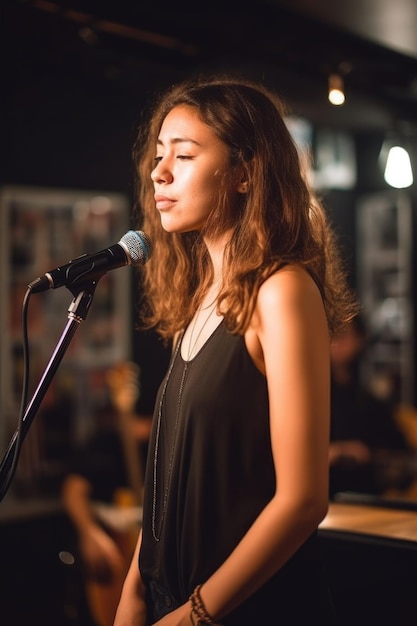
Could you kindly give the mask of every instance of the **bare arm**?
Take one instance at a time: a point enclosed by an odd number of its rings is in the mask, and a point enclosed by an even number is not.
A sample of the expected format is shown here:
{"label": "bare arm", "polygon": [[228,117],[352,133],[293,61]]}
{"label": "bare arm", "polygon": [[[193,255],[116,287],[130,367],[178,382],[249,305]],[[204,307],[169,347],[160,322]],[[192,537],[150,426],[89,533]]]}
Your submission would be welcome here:
{"label": "bare arm", "polygon": [[82,476],[77,474],[69,474],[64,481],[61,492],[63,505],[65,510],[77,528],[79,532],[86,531],[90,525],[95,524],[94,517],[90,503],[91,486],[88,480]]}
{"label": "bare arm", "polygon": [[295,268],[285,268],[267,280],[260,290],[254,322],[255,335],[259,345],[257,350],[255,340],[250,352],[265,370],[270,400],[270,423],[272,448],[278,485],[275,495],[259,516],[230,556],[203,586],[201,594],[209,612],[219,619],[232,610],[269,579],[295,552],[316,528],[327,512],[328,500],[328,451],[329,429],[329,338],[326,319],[320,294],[312,279],[302,270]]}
{"label": "bare arm", "polygon": [[146,622],[146,614],[145,589],[140,574],[138,564],[138,559],[142,537],[142,533],[140,532],[133,557],[124,583],[114,623],[114,626],[145,626]]}
{"label": "bare arm", "polygon": [[359,440],[335,440],[330,443],[329,450],[329,465],[332,466],[336,465],[342,461],[348,459],[359,464],[365,464],[371,462],[371,450],[365,443]]}
{"label": "bare arm", "polygon": [[96,520],[91,502],[91,485],[83,476],[76,474],[70,474],[64,481],[61,494],[64,508],[76,528],[79,548],[87,572],[95,579],[102,582],[110,582],[115,576],[119,576],[123,569],[124,560],[115,542]]}

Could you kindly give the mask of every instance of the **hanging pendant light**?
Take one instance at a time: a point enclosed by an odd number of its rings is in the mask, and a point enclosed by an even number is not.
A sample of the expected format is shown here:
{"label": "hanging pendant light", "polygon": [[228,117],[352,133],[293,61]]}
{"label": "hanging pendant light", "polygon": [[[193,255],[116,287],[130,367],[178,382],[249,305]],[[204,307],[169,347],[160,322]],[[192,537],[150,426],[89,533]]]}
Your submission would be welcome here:
{"label": "hanging pendant light", "polygon": [[384,179],[391,187],[398,188],[405,188],[410,187],[413,183],[413,175],[410,158],[409,154],[405,148],[399,145],[392,145],[389,149],[384,172]]}

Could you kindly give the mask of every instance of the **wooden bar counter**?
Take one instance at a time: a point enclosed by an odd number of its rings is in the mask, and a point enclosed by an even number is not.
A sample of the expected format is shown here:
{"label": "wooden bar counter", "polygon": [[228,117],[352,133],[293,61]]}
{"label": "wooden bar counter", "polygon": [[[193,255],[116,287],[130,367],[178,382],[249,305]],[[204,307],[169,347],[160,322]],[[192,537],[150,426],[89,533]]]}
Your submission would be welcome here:
{"label": "wooden bar counter", "polygon": [[410,549],[417,549],[417,511],[411,510],[395,509],[391,507],[378,506],[363,504],[330,502],[328,514],[319,527],[321,531],[329,531],[338,533],[343,532],[353,533],[373,539],[383,538],[389,540],[410,541]]}

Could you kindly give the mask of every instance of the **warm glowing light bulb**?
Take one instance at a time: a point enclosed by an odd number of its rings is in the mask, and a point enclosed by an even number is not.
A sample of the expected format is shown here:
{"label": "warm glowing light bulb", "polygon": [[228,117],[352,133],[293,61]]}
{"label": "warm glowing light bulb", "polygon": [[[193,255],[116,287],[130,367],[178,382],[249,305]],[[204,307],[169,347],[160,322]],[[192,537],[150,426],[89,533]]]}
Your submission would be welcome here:
{"label": "warm glowing light bulb", "polygon": [[338,106],[342,105],[345,101],[345,98],[344,93],[337,89],[333,89],[329,91],[329,95],[328,97],[330,102],[334,105]]}
{"label": "warm glowing light bulb", "polygon": [[413,183],[413,174],[409,154],[405,149],[399,146],[395,146],[389,149],[384,175],[385,181],[391,186],[395,188],[405,188],[411,186]]}
{"label": "warm glowing light bulb", "polygon": [[345,101],[344,87],[342,78],[338,74],[334,74],[329,76],[329,87],[328,98],[331,103],[336,106],[342,105]]}

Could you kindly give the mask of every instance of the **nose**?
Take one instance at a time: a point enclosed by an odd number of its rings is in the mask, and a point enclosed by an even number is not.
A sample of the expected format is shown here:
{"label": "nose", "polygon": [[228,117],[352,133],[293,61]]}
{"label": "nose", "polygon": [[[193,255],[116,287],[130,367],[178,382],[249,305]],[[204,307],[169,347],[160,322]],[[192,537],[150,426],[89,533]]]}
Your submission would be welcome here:
{"label": "nose", "polygon": [[168,167],[165,161],[161,159],[151,173],[151,178],[154,183],[168,183],[172,182],[173,178],[171,171]]}

